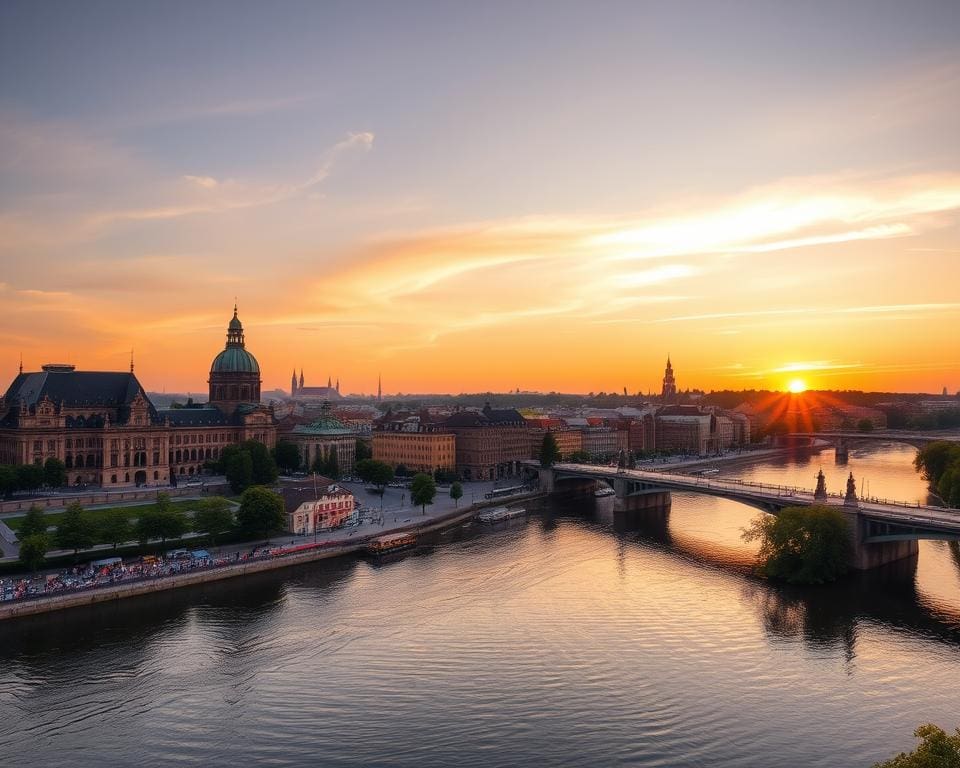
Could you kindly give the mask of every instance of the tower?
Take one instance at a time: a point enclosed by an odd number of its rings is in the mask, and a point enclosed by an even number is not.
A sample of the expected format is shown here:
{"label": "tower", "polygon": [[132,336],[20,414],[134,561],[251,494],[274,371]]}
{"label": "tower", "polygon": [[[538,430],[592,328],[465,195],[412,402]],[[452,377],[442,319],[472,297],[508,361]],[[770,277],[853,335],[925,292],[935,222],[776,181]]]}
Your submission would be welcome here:
{"label": "tower", "polygon": [[675,379],[669,354],[668,356],[663,381],[662,394],[661,396],[664,403],[675,401],[677,392]]}
{"label": "tower", "polygon": [[382,402],[382,376],[378,374],[378,383],[377,402]]}
{"label": "tower", "polygon": [[227,330],[227,339],[225,347],[215,358],[211,366],[209,382],[209,402],[225,413],[233,413],[240,404],[260,403],[261,378],[259,366],[254,356],[245,347],[243,328],[235,304],[234,313]]}
{"label": "tower", "polygon": [[299,385],[298,389],[301,390],[304,388],[304,377],[303,370],[301,367],[301,371],[299,379]]}
{"label": "tower", "polygon": [[296,370],[294,369],[292,374],[291,385],[291,397],[296,397],[297,391],[297,383]]}

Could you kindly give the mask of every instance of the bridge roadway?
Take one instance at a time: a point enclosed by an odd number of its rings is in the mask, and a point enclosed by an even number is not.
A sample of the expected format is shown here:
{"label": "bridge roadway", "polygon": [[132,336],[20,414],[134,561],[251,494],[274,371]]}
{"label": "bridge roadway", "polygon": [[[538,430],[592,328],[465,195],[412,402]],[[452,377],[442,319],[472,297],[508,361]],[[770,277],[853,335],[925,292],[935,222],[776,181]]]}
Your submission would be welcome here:
{"label": "bridge roadway", "polygon": [[777,485],[755,483],[734,478],[712,478],[672,474],[668,472],[561,463],[552,466],[554,482],[570,479],[591,479],[609,482],[621,497],[660,492],[664,490],[690,492],[731,499],[775,514],[784,507],[829,504],[849,513],[856,513],[866,525],[864,541],[870,543],[924,539],[960,540],[960,510],[872,498],[860,500],[855,508],[844,504],[844,495],[832,493],[826,501],[817,501],[811,489]]}
{"label": "bridge roadway", "polygon": [[960,434],[956,430],[941,432],[918,432],[906,430],[878,430],[869,432],[849,431],[836,432],[826,431],[794,432],[788,433],[783,438],[792,438],[797,437],[835,441],[840,440],[855,441],[883,441],[908,443],[916,447],[920,447],[929,443],[939,441],[960,442]]}

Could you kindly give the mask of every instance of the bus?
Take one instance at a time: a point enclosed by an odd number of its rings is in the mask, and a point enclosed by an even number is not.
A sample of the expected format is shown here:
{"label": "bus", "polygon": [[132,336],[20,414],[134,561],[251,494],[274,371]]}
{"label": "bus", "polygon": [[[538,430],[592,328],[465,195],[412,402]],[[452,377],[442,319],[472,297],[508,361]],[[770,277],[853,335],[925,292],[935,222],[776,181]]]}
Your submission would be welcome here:
{"label": "bus", "polygon": [[521,493],[525,490],[523,486],[514,486],[502,488],[494,489],[484,495],[485,499],[496,499]]}

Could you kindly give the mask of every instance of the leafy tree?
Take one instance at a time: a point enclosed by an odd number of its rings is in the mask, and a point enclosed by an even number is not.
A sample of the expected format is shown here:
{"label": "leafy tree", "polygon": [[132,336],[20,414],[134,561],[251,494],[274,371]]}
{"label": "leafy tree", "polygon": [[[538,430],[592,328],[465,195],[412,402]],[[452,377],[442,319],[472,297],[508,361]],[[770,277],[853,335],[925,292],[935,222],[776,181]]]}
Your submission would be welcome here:
{"label": "leafy tree", "polygon": [[[225,447],[221,453],[219,465],[220,470],[224,472],[235,493],[240,493],[252,484],[271,484],[275,482],[278,476],[277,464],[264,444],[255,440],[249,440],[242,443]],[[246,469],[249,459],[249,471]]]}
{"label": "leafy tree", "polygon": [[286,524],[286,517],[283,499],[280,495],[266,488],[258,486],[252,486],[243,492],[237,516],[237,522],[242,530],[248,535],[268,538],[272,532],[282,530]]}
{"label": "leafy tree", "polygon": [[44,475],[44,484],[51,488],[59,488],[67,485],[67,476],[65,463],[54,457],[50,457],[45,460],[43,467]]}
{"label": "leafy tree", "polygon": [[875,764],[873,768],[960,768],[960,727],[956,730],[954,735],[948,735],[943,729],[931,724],[926,724],[917,728],[913,735],[921,741],[916,750],[910,753],[902,753],[890,760]]}
{"label": "leafy tree", "polygon": [[458,507],[458,503],[460,498],[462,498],[464,493],[463,488],[460,482],[456,481],[451,484],[449,495],[455,502],[455,507]]}
{"label": "leafy tree", "polygon": [[161,492],[157,494],[156,504],[152,506],[145,506],[139,515],[135,529],[136,536],[141,543],[145,543],[152,539],[160,539],[163,547],[167,539],[176,539],[182,537],[189,529],[189,524],[184,513],[172,505],[169,495]]}
{"label": "leafy tree", "polygon": [[313,464],[312,470],[316,473],[332,479],[338,479],[340,475],[339,462],[338,464],[337,453],[335,449],[331,449],[326,456],[318,455]]}
{"label": "leafy tree", "polygon": [[830,506],[786,507],[776,516],[764,515],[754,520],[742,535],[745,541],[759,541],[758,570],[764,575],[794,583],[812,584],[833,581],[846,572],[849,566],[850,541],[844,513]]}
{"label": "leafy tree", "polygon": [[371,459],[364,459],[356,464],[355,469],[356,473],[363,481],[375,485],[381,494],[388,483],[392,481],[394,477],[394,470],[386,463]]}
{"label": "leafy tree", "polygon": [[918,453],[914,460],[914,466],[922,475],[928,481],[936,487],[939,483],[941,478],[949,466],[960,459],[960,444],[947,441],[935,441],[923,447]]}
{"label": "leafy tree", "polygon": [[951,507],[960,508],[960,459],[951,464],[943,473],[937,485],[937,492],[945,504]]}
{"label": "leafy tree", "polygon": [[234,518],[232,510],[228,502],[220,497],[206,501],[194,514],[193,527],[196,532],[207,534],[214,545],[217,537],[230,531],[234,524]]}
{"label": "leafy tree", "polygon": [[283,471],[292,472],[299,469],[301,462],[299,449],[296,444],[286,441],[278,441],[273,450],[273,457],[278,468]]}
{"label": "leafy tree", "polygon": [[588,463],[592,460],[592,456],[587,451],[579,450],[570,454],[570,456],[566,459],[571,463]]}
{"label": "leafy tree", "polygon": [[48,522],[41,507],[35,504],[29,508],[27,513],[22,520],[17,533],[18,539],[22,541],[28,537],[41,534],[46,535],[48,527]]}
{"label": "leafy tree", "polygon": [[253,461],[249,452],[239,450],[231,453],[224,461],[225,475],[234,493],[242,493],[253,484]]}
{"label": "leafy tree", "polygon": [[358,439],[356,442],[355,453],[355,461],[358,462],[363,460],[372,458],[372,448],[363,441]]}
{"label": "leafy tree", "polygon": [[541,467],[550,467],[560,459],[560,452],[553,434],[548,431],[544,435],[541,446],[540,459]]}
{"label": "leafy tree", "polygon": [[411,473],[405,464],[400,463],[395,467],[394,474],[398,477],[408,477]]}
{"label": "leafy tree", "polygon": [[21,490],[34,490],[40,488],[44,484],[45,476],[44,471],[42,466],[38,464],[27,464],[17,466],[16,470],[17,478],[17,488]]}
{"label": "leafy tree", "polygon": [[874,428],[874,424],[870,419],[866,418],[861,418],[857,423],[857,429],[859,432],[866,433],[872,432]]}
{"label": "leafy tree", "polygon": [[418,473],[413,479],[411,485],[411,504],[422,506],[422,514],[425,514],[425,505],[432,504],[436,495],[436,485],[432,476],[424,473]]}
{"label": "leafy tree", "polygon": [[0,496],[8,496],[17,489],[17,472],[14,466],[8,465],[0,465]]}
{"label": "leafy tree", "polygon": [[24,538],[20,541],[18,558],[20,563],[25,567],[33,571],[37,570],[43,565],[49,546],[49,537],[45,534],[33,534]]}
{"label": "leafy tree", "polygon": [[456,473],[451,470],[446,470],[438,468],[434,473],[434,479],[437,484],[447,484],[456,481],[457,477]]}
{"label": "leafy tree", "polygon": [[120,543],[124,543],[134,538],[134,528],[127,513],[120,510],[108,510],[101,518],[97,528],[97,537],[100,542],[111,544],[115,550]]}
{"label": "leafy tree", "polygon": [[91,521],[87,518],[81,505],[76,501],[67,506],[56,529],[55,542],[59,548],[73,550],[75,558],[81,549],[89,549],[95,542],[95,528]]}

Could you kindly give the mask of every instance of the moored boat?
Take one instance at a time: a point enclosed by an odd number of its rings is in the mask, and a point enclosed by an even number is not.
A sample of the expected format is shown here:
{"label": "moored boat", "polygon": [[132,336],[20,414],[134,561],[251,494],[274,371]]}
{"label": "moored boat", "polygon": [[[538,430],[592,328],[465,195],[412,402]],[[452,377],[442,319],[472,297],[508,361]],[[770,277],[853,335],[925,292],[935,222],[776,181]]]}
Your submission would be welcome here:
{"label": "moored boat", "polygon": [[476,519],[480,522],[490,524],[507,520],[522,516],[526,513],[525,508],[518,508],[499,507],[483,511],[478,514]]}
{"label": "moored boat", "polygon": [[397,552],[411,548],[416,545],[416,536],[412,533],[397,533],[379,537],[371,541],[367,546],[367,552],[372,555],[378,556]]}

